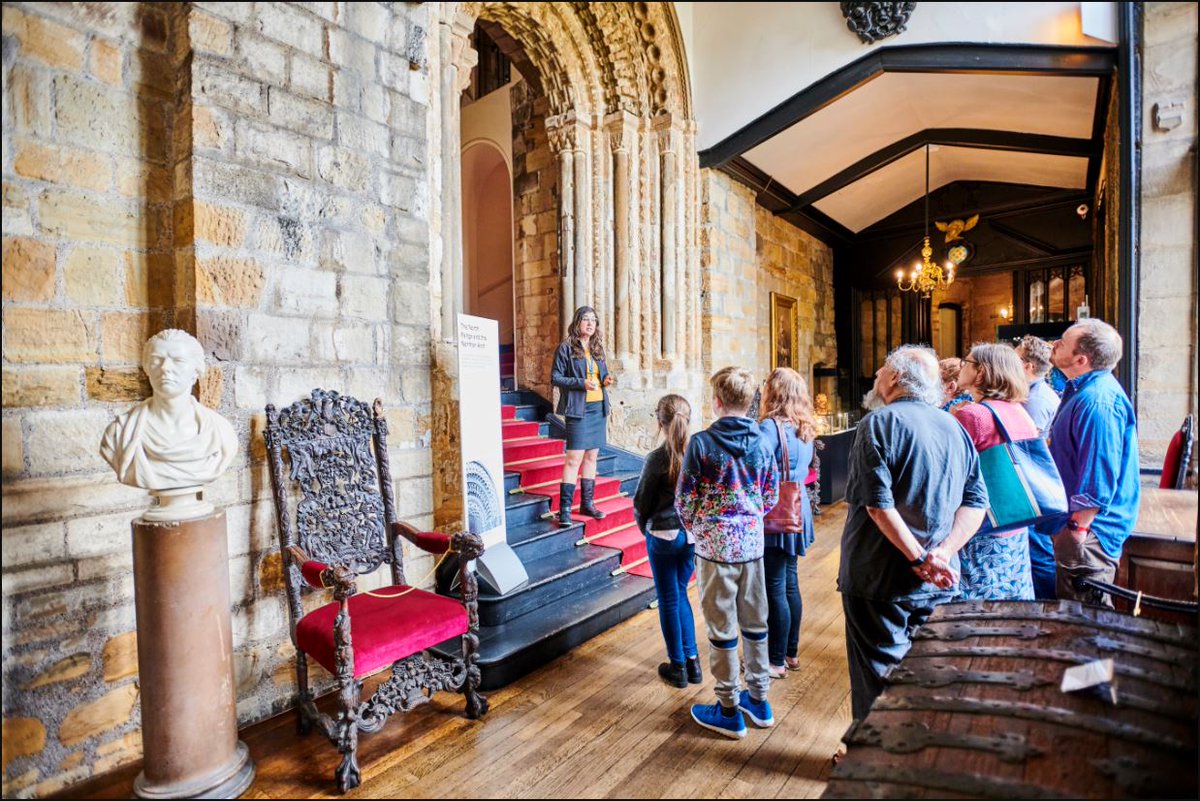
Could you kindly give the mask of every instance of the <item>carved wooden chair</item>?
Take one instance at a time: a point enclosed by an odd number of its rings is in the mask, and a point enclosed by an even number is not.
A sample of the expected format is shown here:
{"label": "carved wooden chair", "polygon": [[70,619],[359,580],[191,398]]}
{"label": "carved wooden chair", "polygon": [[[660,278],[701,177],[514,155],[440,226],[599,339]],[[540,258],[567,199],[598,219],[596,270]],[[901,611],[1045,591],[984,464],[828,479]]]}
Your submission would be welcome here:
{"label": "carved wooden chair", "polygon": [[[397,711],[407,711],[429,700],[435,690],[461,691],[466,697],[466,717],[476,720],[487,711],[487,699],[479,694],[477,582],[466,566],[484,550],[479,536],[468,533],[419,532],[397,520],[387,452],[387,427],[380,399],[372,406],[333,391],[314,389],[310,397],[281,410],[267,405],[266,443],[285,572],[291,638],[296,648],[299,730],[306,735],[315,725],[344,755],[334,775],[342,793],[361,784],[357,753],[357,732],[374,733]],[[404,580],[402,540],[439,556],[451,551],[460,555],[460,601],[408,586]],[[338,712],[336,718],[317,710],[308,681],[308,661],[311,657],[336,676]],[[392,585],[372,592],[356,590],[356,577],[386,564],[390,565]],[[462,656],[448,662],[424,651],[429,647],[457,636],[462,637]],[[391,675],[366,702],[361,700],[362,678],[391,664]],[[334,601],[305,613],[302,595],[311,587],[332,590]],[[298,484],[301,498],[291,513],[287,482]]]}

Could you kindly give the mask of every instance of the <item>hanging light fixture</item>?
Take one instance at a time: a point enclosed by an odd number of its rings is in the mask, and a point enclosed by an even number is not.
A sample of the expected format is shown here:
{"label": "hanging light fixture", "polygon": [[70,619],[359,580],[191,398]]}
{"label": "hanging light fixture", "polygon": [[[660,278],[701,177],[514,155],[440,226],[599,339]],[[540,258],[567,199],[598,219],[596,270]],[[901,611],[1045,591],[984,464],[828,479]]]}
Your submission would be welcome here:
{"label": "hanging light fixture", "polygon": [[897,269],[895,274],[898,286],[901,291],[912,291],[927,299],[935,289],[944,289],[954,282],[954,264],[948,260],[944,267],[932,261],[933,250],[930,243],[929,228],[929,144],[925,149],[925,192],[924,215],[924,238],[921,253],[921,261],[915,263],[911,271],[906,275],[903,269]]}

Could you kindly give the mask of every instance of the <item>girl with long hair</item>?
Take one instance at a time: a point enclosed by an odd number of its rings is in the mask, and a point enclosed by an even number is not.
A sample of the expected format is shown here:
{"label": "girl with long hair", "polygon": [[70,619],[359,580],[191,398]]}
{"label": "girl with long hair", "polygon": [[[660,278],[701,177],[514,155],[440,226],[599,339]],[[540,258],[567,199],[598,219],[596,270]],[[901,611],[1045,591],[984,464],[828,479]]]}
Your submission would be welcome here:
{"label": "girl with long hair", "polygon": [[571,515],[577,475],[580,483],[581,513],[599,519],[606,515],[596,507],[594,495],[599,449],[606,444],[606,420],[610,410],[607,388],[613,381],[606,364],[604,347],[597,314],[593,308],[584,305],[575,311],[567,336],[555,351],[551,375],[552,384],[560,390],[556,412],[564,416],[566,424],[566,456],[560,489],[559,525],[566,527],[573,525]]}
{"label": "girl with long hair", "polygon": [[695,634],[695,623],[686,590],[694,569],[694,538],[682,528],[675,506],[676,489],[688,441],[691,407],[687,400],[675,393],[660,398],[654,414],[664,443],[647,456],[634,500],[635,519],[647,540],[647,551],[659,602],[660,625],[666,645],[668,661],[659,665],[658,673],[665,682],[680,689],[702,681]]}
{"label": "girl with long hair", "polygon": [[[797,567],[798,557],[804,555],[814,540],[813,518],[808,492],[800,489],[801,525],[799,530],[779,533],[765,533],[764,565],[766,578],[768,606],[768,646],[769,670],[773,678],[784,678],[789,670],[799,670],[798,648],[802,614],[802,600],[798,585]],[[794,369],[782,367],[772,371],[764,383],[760,421],[760,430],[780,469],[780,481],[793,481],[802,485],[812,461],[817,428],[810,395],[804,378]],[[785,443],[788,463],[783,464]]]}
{"label": "girl with long hair", "polygon": [[[1006,344],[983,343],[974,345],[962,364],[958,385],[971,392],[975,402],[959,406],[952,412],[980,452],[1006,441],[996,421],[998,417],[1014,441],[1039,437],[1037,426],[1021,403],[1028,398],[1028,385],[1020,358],[1015,349]],[[997,533],[990,531],[977,532],[958,551],[961,573],[959,589],[964,599],[1009,600],[1033,600],[1035,596],[1031,566],[1028,529]]]}

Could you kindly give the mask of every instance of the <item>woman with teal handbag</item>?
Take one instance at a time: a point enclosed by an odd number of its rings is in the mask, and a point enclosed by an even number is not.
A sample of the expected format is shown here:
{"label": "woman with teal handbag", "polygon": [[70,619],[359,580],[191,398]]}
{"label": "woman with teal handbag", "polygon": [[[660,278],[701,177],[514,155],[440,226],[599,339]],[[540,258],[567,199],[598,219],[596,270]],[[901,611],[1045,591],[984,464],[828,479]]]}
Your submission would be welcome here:
{"label": "woman with teal handbag", "polygon": [[1034,600],[1027,530],[1024,525],[1006,530],[1004,523],[1024,516],[1018,509],[1027,501],[1019,467],[1014,472],[1011,451],[1011,442],[1038,438],[1037,426],[1020,403],[1027,398],[1028,388],[1020,360],[1013,348],[1004,344],[976,344],[962,362],[959,385],[971,392],[976,401],[959,407],[953,413],[970,437],[981,457],[981,468],[989,494],[989,520],[959,551],[961,575],[959,589],[963,598],[993,600]]}

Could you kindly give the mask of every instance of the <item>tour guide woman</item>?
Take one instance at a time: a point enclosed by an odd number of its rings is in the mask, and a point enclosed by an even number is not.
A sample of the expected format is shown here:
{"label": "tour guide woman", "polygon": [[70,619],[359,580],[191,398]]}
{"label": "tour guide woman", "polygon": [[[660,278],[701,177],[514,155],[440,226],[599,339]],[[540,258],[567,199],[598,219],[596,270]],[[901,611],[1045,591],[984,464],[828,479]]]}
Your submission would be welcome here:
{"label": "tour guide woman", "polygon": [[572,526],[571,510],[574,496],[576,475],[580,473],[581,513],[599,519],[605,515],[595,507],[594,494],[599,448],[606,444],[606,419],[609,413],[609,402],[606,388],[614,381],[608,372],[597,314],[591,307],[584,306],[576,310],[566,338],[556,349],[552,369],[552,384],[561,390],[556,412],[565,416],[566,425],[566,457],[560,492],[559,525]]}

